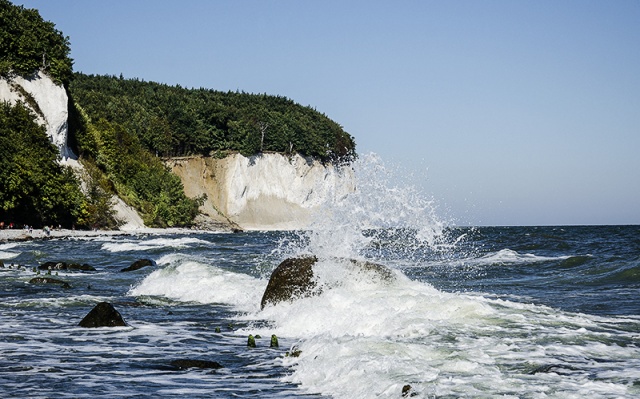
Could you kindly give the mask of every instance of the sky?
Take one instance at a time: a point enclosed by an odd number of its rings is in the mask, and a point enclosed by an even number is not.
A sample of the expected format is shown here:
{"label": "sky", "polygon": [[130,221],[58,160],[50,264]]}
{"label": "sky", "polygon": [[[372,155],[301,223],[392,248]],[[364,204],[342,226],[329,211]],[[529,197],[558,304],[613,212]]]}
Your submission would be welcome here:
{"label": "sky", "polygon": [[74,70],[89,74],[108,74],[189,87],[281,95],[314,108],[341,124],[355,139],[359,154],[374,153],[436,202],[442,217],[461,225],[545,225],[640,224],[640,0],[595,1],[586,0],[486,1],[188,0],[13,0],[15,4],[36,9],[70,39]]}

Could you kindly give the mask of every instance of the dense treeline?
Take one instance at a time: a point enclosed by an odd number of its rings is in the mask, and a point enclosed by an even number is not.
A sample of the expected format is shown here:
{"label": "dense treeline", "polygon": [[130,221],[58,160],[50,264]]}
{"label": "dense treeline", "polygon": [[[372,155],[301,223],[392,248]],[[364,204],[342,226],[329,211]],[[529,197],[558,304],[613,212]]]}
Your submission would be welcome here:
{"label": "dense treeline", "polygon": [[57,149],[48,139],[45,129],[34,121],[35,115],[21,103],[12,106],[7,103],[0,103],[0,148],[2,152],[0,159],[0,221],[39,226],[61,224],[68,228],[73,224],[90,225],[90,204],[80,191],[79,183],[70,169],[61,167],[56,161],[59,154]]}
{"label": "dense treeline", "polygon": [[69,56],[70,51],[69,38],[64,36],[60,31],[56,30],[52,22],[44,21],[36,9],[26,9],[21,6],[15,6],[7,0],[0,0],[0,76],[6,77],[15,74],[26,77],[33,74],[39,70],[43,71],[59,84],[67,84],[71,78],[73,61]]}
{"label": "dense treeline", "polygon": [[98,76],[76,73],[70,85],[70,91],[74,101],[82,107],[92,121],[103,120],[116,124],[137,137],[145,148],[160,156],[213,155],[233,151],[248,155],[268,151],[284,153],[299,153],[329,162],[350,162],[356,157],[354,140],[340,125],[310,107],[303,107],[284,97],[233,92],[223,92],[206,89],[192,89],[112,76]]}

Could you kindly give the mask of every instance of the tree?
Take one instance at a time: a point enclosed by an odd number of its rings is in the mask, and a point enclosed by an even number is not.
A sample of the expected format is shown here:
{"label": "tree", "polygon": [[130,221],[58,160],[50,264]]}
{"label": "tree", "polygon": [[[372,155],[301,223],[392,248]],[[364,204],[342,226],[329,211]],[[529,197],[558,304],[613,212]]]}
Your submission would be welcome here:
{"label": "tree", "polygon": [[79,183],[70,169],[61,167],[57,162],[58,151],[48,138],[44,128],[34,121],[35,115],[21,103],[12,106],[7,103],[0,103],[0,147],[4,153],[0,160],[0,220],[12,219],[13,223],[36,225],[61,224],[68,226],[77,223],[82,223],[81,218],[85,200],[79,188]]}

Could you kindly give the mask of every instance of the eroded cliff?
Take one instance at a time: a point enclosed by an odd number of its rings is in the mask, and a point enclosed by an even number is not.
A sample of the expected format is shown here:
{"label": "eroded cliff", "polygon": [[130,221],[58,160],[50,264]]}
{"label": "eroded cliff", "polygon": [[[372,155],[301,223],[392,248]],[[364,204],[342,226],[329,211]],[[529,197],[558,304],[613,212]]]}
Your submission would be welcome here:
{"label": "eroded cliff", "polygon": [[248,230],[302,229],[308,227],[317,211],[321,210],[323,205],[341,198],[355,190],[355,182],[352,168],[348,166],[337,166],[330,164],[323,164],[310,158],[295,155],[290,157],[279,154],[263,154],[247,157],[238,154],[234,154],[222,159],[199,157],[174,158],[166,161],[168,167],[181,178],[187,196],[194,197],[206,194],[207,198],[200,210],[213,220],[226,221]]}
{"label": "eroded cliff", "polygon": [[37,122],[45,126],[47,134],[52,142],[59,150],[60,156],[63,160],[76,158],[72,151],[67,147],[68,123],[68,97],[64,87],[56,84],[45,74],[39,72],[28,78],[17,76],[6,79],[0,79],[0,100],[14,104],[20,101],[36,115]]}

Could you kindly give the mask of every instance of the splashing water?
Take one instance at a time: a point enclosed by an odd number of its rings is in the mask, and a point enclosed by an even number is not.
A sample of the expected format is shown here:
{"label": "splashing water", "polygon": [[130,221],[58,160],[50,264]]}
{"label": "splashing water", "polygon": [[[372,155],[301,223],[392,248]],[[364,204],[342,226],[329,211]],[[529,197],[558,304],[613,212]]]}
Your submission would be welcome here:
{"label": "splashing water", "polygon": [[[416,257],[421,251],[448,248],[453,244],[446,231],[446,224],[437,217],[435,201],[424,196],[413,186],[397,186],[391,182],[401,180],[374,154],[363,155],[353,166],[357,180],[355,192],[324,205],[316,213],[310,230],[301,232],[297,239],[287,238],[276,252],[280,254],[289,254],[310,253],[319,257],[366,258],[378,260],[406,259]],[[401,240],[403,245],[396,245]],[[385,245],[394,242],[393,246]]]}

